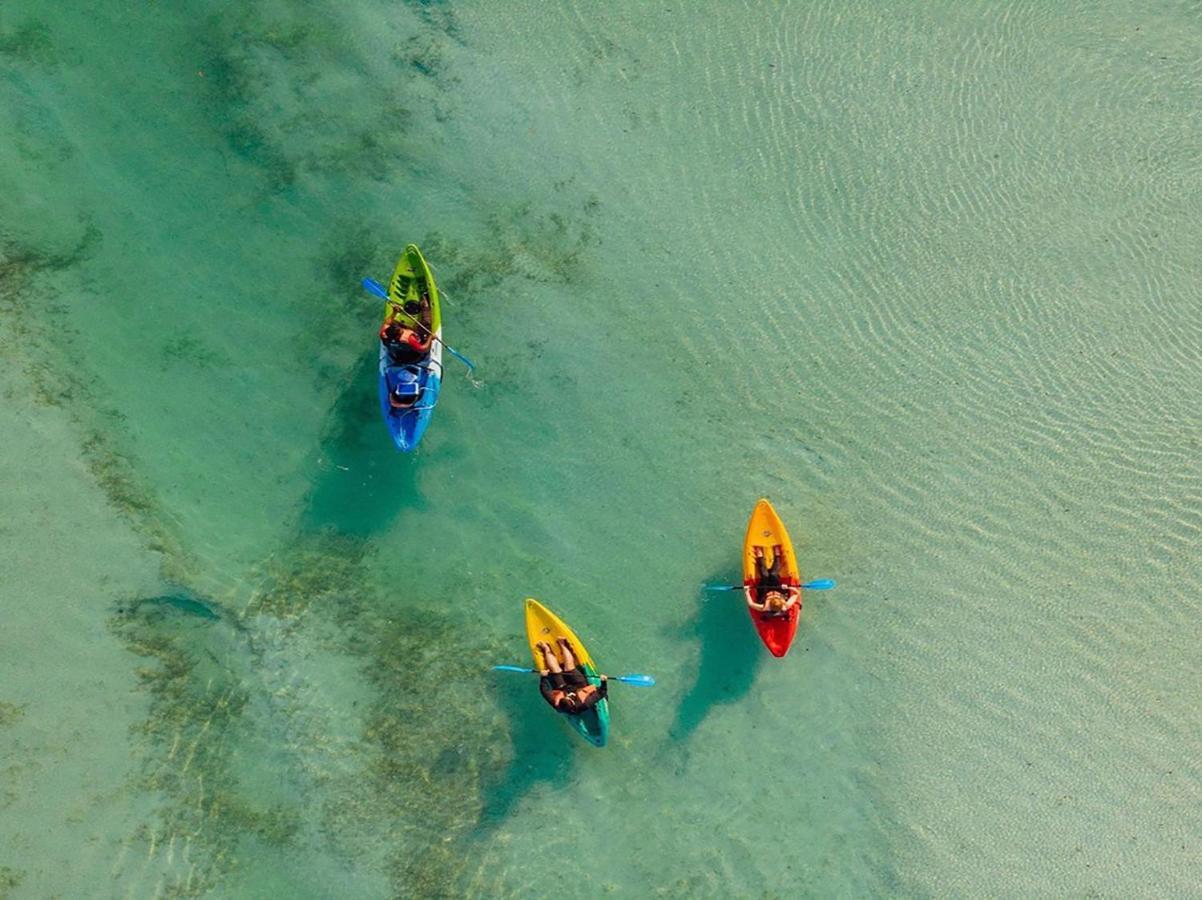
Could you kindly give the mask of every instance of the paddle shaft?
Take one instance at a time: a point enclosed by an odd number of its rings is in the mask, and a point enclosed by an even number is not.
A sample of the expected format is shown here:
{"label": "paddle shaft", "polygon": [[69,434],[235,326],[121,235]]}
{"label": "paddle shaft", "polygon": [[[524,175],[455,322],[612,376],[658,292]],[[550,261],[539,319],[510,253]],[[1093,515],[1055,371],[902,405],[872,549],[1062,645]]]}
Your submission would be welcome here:
{"label": "paddle shaft", "polygon": [[[474,371],[475,365],[467,358],[451,347],[439,336],[434,333],[415,317],[407,313],[412,319],[414,324],[434,340],[439,342],[447,351],[466,365],[469,369]],[[389,302],[395,304],[385,288],[373,279],[364,277],[362,284],[368,291]]]}
{"label": "paddle shaft", "polygon": [[[654,679],[649,675],[633,675],[619,676],[597,675],[596,677],[610,681],[614,681],[639,686],[654,686]],[[494,665],[494,670],[531,674],[540,674],[538,670],[532,668],[507,665]]]}
{"label": "paddle shaft", "polygon": [[[833,579],[819,579],[800,585],[800,588],[806,590],[827,590],[832,589],[837,585]],[[706,585],[704,589],[712,591],[741,591],[745,589],[744,585],[729,586],[727,585]],[[781,586],[786,588],[790,586]]]}

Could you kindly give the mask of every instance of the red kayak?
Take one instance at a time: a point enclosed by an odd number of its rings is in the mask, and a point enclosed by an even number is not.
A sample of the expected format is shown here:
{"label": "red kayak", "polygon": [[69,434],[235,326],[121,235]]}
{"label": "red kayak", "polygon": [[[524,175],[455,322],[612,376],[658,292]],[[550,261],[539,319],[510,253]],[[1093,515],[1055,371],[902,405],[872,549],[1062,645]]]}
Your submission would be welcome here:
{"label": "red kayak", "polygon": [[[776,568],[780,585],[788,597],[796,597],[796,602],[791,602],[784,615],[771,616],[747,606],[756,630],[770,652],[777,657],[785,657],[796,634],[802,607],[800,575],[790,538],[783,524],[768,500],[762,498],[757,503],[751,516],[745,538],[743,556],[744,598],[746,603],[760,598],[756,563],[757,547],[762,555],[765,569]],[[775,560],[779,554],[779,567]]]}

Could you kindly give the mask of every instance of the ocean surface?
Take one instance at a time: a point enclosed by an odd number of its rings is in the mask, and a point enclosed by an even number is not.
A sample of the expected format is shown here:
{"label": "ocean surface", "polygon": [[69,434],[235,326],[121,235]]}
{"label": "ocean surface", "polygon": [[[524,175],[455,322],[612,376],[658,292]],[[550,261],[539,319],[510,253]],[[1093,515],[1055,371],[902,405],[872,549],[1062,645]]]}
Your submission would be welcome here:
{"label": "ocean surface", "polygon": [[[1202,8],[1197,3],[405,2],[374,0],[5,3],[0,8],[0,897],[1202,897]],[[379,419],[374,372],[380,304],[357,286],[363,276],[386,278],[405,243],[420,244],[444,288],[444,337],[479,366],[474,381],[450,358],[438,413],[418,453],[396,454]],[[544,705],[531,678],[489,668],[528,661],[521,601],[536,596],[572,624],[604,671],[653,673],[655,689],[613,686],[611,746],[591,749]],[[836,577],[838,590],[810,593],[791,655],[774,660],[758,642],[737,596],[701,589],[737,577],[744,523],[758,497],[770,496],[792,533],[805,577]]]}

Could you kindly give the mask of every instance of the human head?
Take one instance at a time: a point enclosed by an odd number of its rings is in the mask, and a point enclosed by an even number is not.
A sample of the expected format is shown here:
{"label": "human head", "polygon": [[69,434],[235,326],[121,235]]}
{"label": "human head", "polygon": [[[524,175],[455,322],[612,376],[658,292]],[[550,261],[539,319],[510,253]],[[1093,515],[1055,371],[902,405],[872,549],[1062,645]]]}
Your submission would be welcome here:
{"label": "human head", "polygon": [[787,604],[786,599],[783,594],[777,591],[768,592],[765,602],[766,609],[773,612],[778,612],[783,611]]}

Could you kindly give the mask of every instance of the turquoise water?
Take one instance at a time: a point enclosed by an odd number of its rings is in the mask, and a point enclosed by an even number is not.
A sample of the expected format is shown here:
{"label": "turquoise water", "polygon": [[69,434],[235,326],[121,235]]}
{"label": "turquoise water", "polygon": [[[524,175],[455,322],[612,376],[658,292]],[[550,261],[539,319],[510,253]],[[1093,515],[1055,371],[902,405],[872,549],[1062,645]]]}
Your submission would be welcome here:
{"label": "turquoise water", "polygon": [[[1202,126],[1196,5],[902,4],[287,3],[48,6],[15,0],[0,13],[0,581],[0,896],[1181,896],[1196,893],[1202,866],[1202,596],[1199,390],[1202,386]],[[377,416],[374,379],[377,302],[356,288],[362,275],[386,276],[405,242],[420,242],[446,290],[445,337],[479,364],[479,384],[452,373],[419,453],[397,456]],[[597,752],[569,733],[521,676],[490,673],[492,663],[526,661],[521,601],[538,596],[575,626],[604,670],[653,672],[656,689],[613,688],[613,743]],[[838,578],[837,592],[808,594],[798,640],[786,660],[767,657],[735,599],[699,587],[736,576],[744,521],[759,495],[770,495],[791,530],[806,576]]]}

